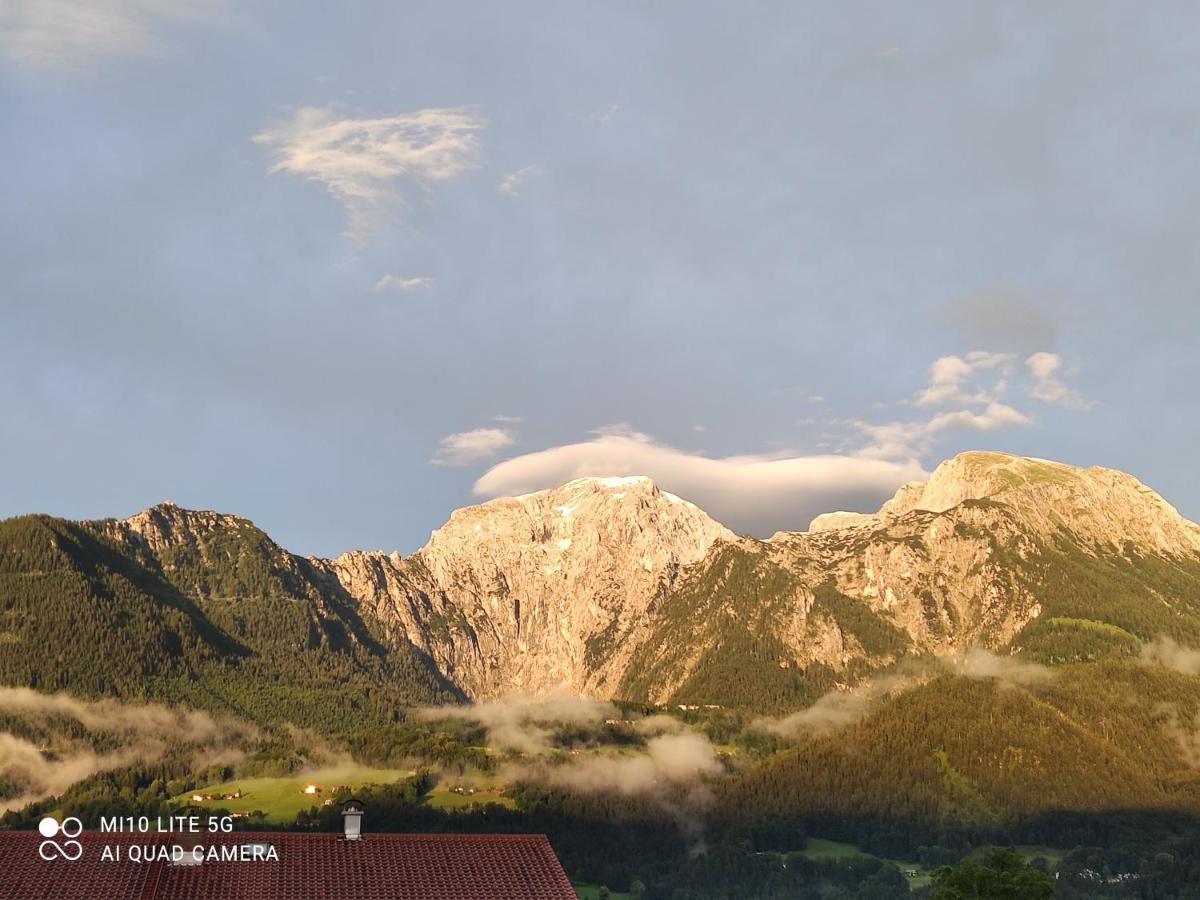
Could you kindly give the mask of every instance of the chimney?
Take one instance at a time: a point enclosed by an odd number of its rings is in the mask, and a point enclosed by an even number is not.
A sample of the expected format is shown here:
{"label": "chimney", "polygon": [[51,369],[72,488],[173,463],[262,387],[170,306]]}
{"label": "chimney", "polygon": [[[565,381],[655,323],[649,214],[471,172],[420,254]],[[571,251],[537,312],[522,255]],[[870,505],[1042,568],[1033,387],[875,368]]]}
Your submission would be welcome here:
{"label": "chimney", "polygon": [[344,841],[359,841],[362,836],[363,805],[358,800],[352,800],[343,807],[342,814],[343,819]]}

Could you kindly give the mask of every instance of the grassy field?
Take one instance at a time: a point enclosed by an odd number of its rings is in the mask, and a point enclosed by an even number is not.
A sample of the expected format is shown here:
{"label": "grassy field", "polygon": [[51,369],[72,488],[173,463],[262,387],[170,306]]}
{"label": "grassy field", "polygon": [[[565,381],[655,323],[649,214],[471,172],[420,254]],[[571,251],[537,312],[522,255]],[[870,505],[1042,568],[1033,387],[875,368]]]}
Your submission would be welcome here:
{"label": "grassy field", "polygon": [[427,803],[435,808],[451,810],[468,808],[475,805],[498,804],[511,809],[515,808],[515,802],[504,792],[504,784],[497,777],[476,773],[471,775],[457,776],[449,776],[441,780],[429,793]]}
{"label": "grassy field", "polygon": [[[275,824],[291,823],[300,811],[322,805],[335,785],[348,785],[352,790],[369,783],[390,783],[415,774],[410,770],[381,769],[353,766],[320,769],[281,778],[249,778],[199,788],[196,793],[211,794],[218,799],[196,803],[191,800],[193,791],[173,798],[181,803],[206,808],[222,808],[232,812],[248,812],[260,810],[266,813],[266,821]],[[303,787],[314,783],[323,789],[322,793],[314,795],[302,794]],[[242,797],[236,800],[221,800],[218,796],[241,789]]]}
{"label": "grassy field", "polygon": [[[817,838],[810,838],[802,852],[811,859],[845,859],[860,856],[870,856],[855,845]],[[930,883],[930,875],[915,863],[894,859],[885,859],[885,861],[896,865],[905,876],[912,888],[924,887]],[[917,874],[908,875],[909,871]]]}

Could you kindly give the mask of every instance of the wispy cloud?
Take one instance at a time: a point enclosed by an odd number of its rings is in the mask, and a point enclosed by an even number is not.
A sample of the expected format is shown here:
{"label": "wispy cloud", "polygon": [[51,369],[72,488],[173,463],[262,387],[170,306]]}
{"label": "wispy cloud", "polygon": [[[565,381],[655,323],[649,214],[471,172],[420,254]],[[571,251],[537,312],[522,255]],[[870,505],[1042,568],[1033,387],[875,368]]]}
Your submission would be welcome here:
{"label": "wispy cloud", "polygon": [[599,726],[604,720],[631,714],[622,712],[608,702],[575,697],[561,689],[539,697],[514,695],[477,703],[418,710],[415,715],[425,720],[454,719],[476,722],[488,730],[488,746],[508,755],[517,754],[522,758],[508,762],[501,771],[508,781],[541,781],[578,793],[601,793],[643,797],[658,805],[676,822],[696,853],[703,850],[704,815],[714,799],[705,782],[725,772],[709,739],[677,720],[663,715],[636,719],[630,723],[646,738],[644,749],[616,755],[584,753],[547,765],[544,760],[555,748],[554,735],[565,726]]}
{"label": "wispy cloud", "polygon": [[510,430],[497,428],[479,428],[470,431],[455,433],[442,438],[437,452],[431,460],[434,465],[451,467],[466,466],[486,461],[492,458],[501,450],[512,445],[516,439]]}
{"label": "wispy cloud", "polygon": [[1063,362],[1059,355],[1045,351],[1032,354],[1024,361],[1034,382],[1031,389],[1031,396],[1045,403],[1079,411],[1086,411],[1095,407],[1095,402],[1085,399],[1081,393],[1065,384],[1058,375],[1063,368]]}
{"label": "wispy cloud", "polygon": [[518,195],[523,184],[538,174],[540,170],[534,166],[527,166],[507,174],[498,187],[498,193],[510,195]]}
{"label": "wispy cloud", "polygon": [[428,720],[457,719],[479,723],[488,730],[489,745],[504,751],[514,751],[532,756],[548,754],[553,748],[551,741],[554,727],[566,724],[597,724],[620,714],[609,702],[580,698],[560,689],[541,696],[511,695],[497,699],[466,705],[456,705],[420,709],[416,711],[417,718]]}
{"label": "wispy cloud", "polygon": [[405,277],[389,273],[381,277],[374,287],[375,291],[390,290],[404,292],[427,288],[432,285],[434,279],[424,276]]}
{"label": "wispy cloud", "polygon": [[760,717],[751,723],[751,728],[792,739],[804,736],[820,736],[838,731],[863,719],[889,697],[914,689],[947,672],[973,680],[994,682],[1007,688],[1033,688],[1051,681],[1055,673],[1047,667],[975,647],[964,654],[939,658],[907,661],[895,671],[871,678],[850,689],[830,691],[809,706],[781,718]]}
{"label": "wispy cloud", "polygon": [[941,357],[931,365],[929,385],[918,393],[914,401],[914,406],[925,407],[952,404],[967,404],[992,401],[1003,390],[1004,384],[1003,378],[992,390],[978,389],[968,392],[963,387],[970,377],[981,371],[1010,368],[1015,359],[1014,354],[973,351],[963,357],[951,355]]}
{"label": "wispy cloud", "polygon": [[160,55],[168,50],[164,36],[171,26],[182,24],[214,24],[224,19],[228,9],[227,0],[5,0],[0,5],[0,51],[20,63],[40,68],[63,69],[81,69],[95,63],[122,57]]}
{"label": "wispy cloud", "polygon": [[[821,434],[818,448],[829,452],[811,454],[786,451],[717,457],[672,447],[625,424],[597,429],[588,440],[551,447],[499,462],[475,482],[474,493],[483,496],[515,495],[555,486],[582,476],[648,475],[668,491],[689,499],[732,529],[766,537],[776,531],[804,529],[814,516],[833,510],[873,512],[905,482],[928,477],[923,464],[942,441],[957,432],[985,434],[1032,426],[1033,416],[1004,399],[1006,393],[1035,395],[1048,389],[1057,367],[1041,361],[1027,378],[1016,353],[975,350],[964,354],[942,356],[930,365],[928,382],[898,405],[911,415],[907,420],[879,422],[851,418],[837,423],[839,433]],[[812,403],[824,402],[824,396],[807,390],[800,395]],[[816,420],[803,416],[797,424],[811,427]]]}
{"label": "wispy cloud", "polygon": [[1033,421],[1028,415],[1004,403],[992,401],[979,411],[959,410],[941,413],[924,420],[875,424],[860,420],[853,421],[852,425],[868,438],[870,443],[860,451],[863,456],[884,459],[904,459],[927,455],[935,438],[949,431],[995,432],[1006,428],[1029,426]]}
{"label": "wispy cloud", "polygon": [[187,743],[214,759],[232,760],[240,753],[237,746],[258,733],[254,725],[205,712],[172,708],[156,704],[129,704],[110,699],[87,701],[64,694],[45,695],[28,688],[0,687],[0,715],[21,721],[32,734],[45,734],[53,720],[73,719],[86,733],[103,736],[104,751],[99,753],[91,738],[72,742],[73,746],[56,754],[46,754],[43,747],[14,734],[0,733],[0,770],[19,790],[18,796],[0,799],[0,812],[23,807],[30,802],[55,794],[90,775],[140,761],[148,764],[160,758],[171,743]]}
{"label": "wispy cloud", "polygon": [[975,350],[963,355],[944,355],[931,363],[927,385],[916,392],[906,404],[915,409],[928,410],[927,418],[879,423],[851,419],[850,425],[870,442],[860,451],[864,456],[901,459],[926,457],[936,441],[948,432],[959,431],[986,433],[1033,425],[1032,416],[1004,399],[1006,394],[1021,391],[1029,397],[1071,409],[1086,410],[1092,405],[1057,376],[1063,362],[1055,353],[1036,352],[1025,360],[1026,375],[1022,374],[1018,356],[1013,353]]}
{"label": "wispy cloud", "polygon": [[1038,663],[1025,661],[1010,655],[1000,655],[981,648],[975,648],[962,655],[944,658],[943,662],[952,672],[975,680],[988,681],[995,681],[1008,686],[1028,687],[1048,682],[1054,677],[1054,671]]}
{"label": "wispy cloud", "polygon": [[287,172],[318,183],[343,206],[347,219],[345,235],[361,242],[384,223],[399,216],[407,204],[405,192],[414,188],[427,193],[434,184],[451,180],[478,165],[481,152],[479,134],[486,122],[476,111],[466,108],[434,108],[383,117],[361,118],[344,117],[327,108],[301,107],[291,117],[254,135],[252,140],[268,149],[273,160],[270,173]]}
{"label": "wispy cloud", "polygon": [[1141,663],[1149,665],[1156,664],[1189,675],[1200,675],[1200,650],[1192,649],[1181,645],[1169,637],[1161,636],[1142,646],[1139,656]]}

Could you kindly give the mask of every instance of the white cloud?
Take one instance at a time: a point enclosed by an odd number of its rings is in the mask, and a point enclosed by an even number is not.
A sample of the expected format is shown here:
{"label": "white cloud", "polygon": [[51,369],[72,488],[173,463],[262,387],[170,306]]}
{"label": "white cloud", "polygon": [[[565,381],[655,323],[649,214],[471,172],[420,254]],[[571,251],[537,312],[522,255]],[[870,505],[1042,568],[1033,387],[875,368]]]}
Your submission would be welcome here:
{"label": "white cloud", "polygon": [[405,207],[404,187],[414,187],[426,191],[477,166],[480,154],[479,132],[486,122],[475,111],[465,108],[433,108],[389,116],[370,118],[341,117],[331,109],[301,107],[290,118],[255,134],[251,140],[268,148],[273,160],[270,173],[287,172],[321,184],[344,208],[347,217],[346,236],[361,241]]}
{"label": "white cloud", "polygon": [[705,736],[695,733],[661,734],[648,740],[644,754],[593,756],[572,760],[570,764],[550,768],[541,774],[548,781],[577,791],[592,792],[617,792],[624,795],[643,795],[677,788],[680,784],[708,776],[716,776],[723,772],[712,745]]}
{"label": "white cloud", "polygon": [[1060,378],[1058,374],[1062,367],[1062,361],[1060,355],[1042,351],[1030,355],[1025,361],[1031,377],[1034,381],[1030,391],[1031,396],[1042,402],[1074,410],[1087,411],[1095,406],[1095,402],[1087,400],[1076,390],[1065,384]]}
{"label": "white cloud", "polygon": [[[803,529],[817,514],[837,510],[873,512],[904,482],[927,477],[921,462],[953,432],[990,433],[1033,425],[1032,416],[1001,399],[1011,376],[1020,377],[1019,358],[1016,354],[977,350],[961,355],[942,356],[931,365],[928,385],[914,395],[908,409],[923,409],[925,418],[878,423],[855,419],[839,423],[850,433],[817,435],[828,452],[803,455],[789,452],[713,457],[668,446],[623,424],[597,430],[591,439],[522,455],[493,465],[473,486],[480,496],[514,495],[552,487],[583,476],[648,475],[668,491],[689,499],[732,529],[765,537],[775,531]],[[1033,395],[1053,385],[1059,358],[1043,353],[1029,357],[1033,383],[1021,382]],[[811,418],[801,418],[797,425],[815,424]],[[804,394],[811,401],[821,400],[820,395]]]}
{"label": "white cloud", "polygon": [[456,705],[416,710],[417,718],[426,720],[458,719],[477,722],[488,729],[488,745],[501,750],[514,750],[530,756],[544,755],[552,750],[551,738],[554,725],[575,724],[600,724],[604,719],[619,716],[618,710],[610,703],[578,697],[560,689],[541,696],[513,695],[467,705]]}
{"label": "white cloud", "polygon": [[21,63],[41,68],[80,69],[92,63],[123,57],[164,54],[163,32],[174,24],[212,24],[224,18],[227,8],[226,0],[5,0],[0,5],[0,51]]}
{"label": "white cloud", "polygon": [[501,450],[513,444],[515,439],[510,430],[495,428],[479,428],[469,431],[451,434],[441,439],[439,449],[431,460],[432,464],[440,466],[466,466],[485,461],[492,458]]}
{"label": "white cloud", "polygon": [[982,351],[972,351],[964,357],[950,355],[939,358],[930,366],[930,384],[916,395],[914,406],[923,407],[956,404],[986,403],[996,398],[1003,390],[1003,379],[991,389],[977,389],[970,393],[965,390],[966,382],[980,371],[1010,368],[1015,358],[1013,354]]}
{"label": "white cloud", "polygon": [[996,654],[981,648],[975,648],[960,656],[946,658],[942,661],[954,672],[975,680],[994,680],[1008,685],[1027,686],[1049,681],[1053,676],[1052,670],[1042,665]]}
{"label": "white cloud", "polygon": [[915,459],[900,461],[845,455],[781,456],[749,455],[714,458],[675,449],[621,425],[600,430],[592,439],[518,456],[495,465],[476,481],[473,492],[484,497],[514,495],[555,486],[582,476],[648,475],[666,490],[690,500],[731,528],[765,536],[777,530],[802,530],[815,515],[834,509],[873,511],[904,482],[928,476]]}
{"label": "white cloud", "polygon": [[404,292],[431,287],[434,279],[424,276],[405,277],[389,273],[381,277],[374,287],[374,291],[393,290]]}
{"label": "white cloud", "polygon": [[[1001,400],[1009,386],[1009,378],[1017,372],[1017,356],[1012,353],[977,350],[961,355],[941,356],[931,364],[928,385],[913,396],[912,408],[946,410],[932,413],[924,420],[898,421],[879,424],[853,419],[849,424],[871,442],[859,451],[859,455],[887,459],[922,458],[930,452],[936,440],[951,431],[993,432],[1008,428],[1031,426],[1034,422],[1030,415]],[[1029,359],[1039,359],[1040,370],[1030,366],[1036,380],[1040,371],[1043,376],[1028,391],[1035,397],[1047,377],[1052,377],[1057,364],[1047,369],[1045,358],[1057,360],[1053,354],[1039,353]]]}
{"label": "white cloud", "polygon": [[994,401],[987,404],[981,411],[957,410],[938,414],[927,420],[878,424],[860,421],[850,423],[872,442],[859,453],[864,456],[885,459],[905,459],[922,456],[929,452],[934,439],[946,431],[959,430],[979,432],[992,432],[1011,427],[1021,427],[1033,424],[1030,417],[1009,405]]}
{"label": "white cloud", "polygon": [[1145,664],[1157,664],[1188,675],[1200,675],[1200,651],[1182,646],[1169,637],[1161,636],[1142,646],[1139,656],[1140,661]]}
{"label": "white cloud", "polygon": [[517,424],[525,422],[526,418],[522,416],[514,416],[499,414],[492,417],[493,421],[510,424]]}
{"label": "white cloud", "polygon": [[498,192],[514,196],[519,195],[519,189],[528,179],[538,174],[540,170],[534,166],[527,166],[515,171],[507,174],[498,187]]}
{"label": "white cloud", "polygon": [[751,722],[751,728],[792,739],[805,734],[822,735],[837,731],[865,717],[871,709],[874,701],[873,695],[866,691],[850,692],[832,691],[820,697],[810,706],[780,719],[760,718]]}

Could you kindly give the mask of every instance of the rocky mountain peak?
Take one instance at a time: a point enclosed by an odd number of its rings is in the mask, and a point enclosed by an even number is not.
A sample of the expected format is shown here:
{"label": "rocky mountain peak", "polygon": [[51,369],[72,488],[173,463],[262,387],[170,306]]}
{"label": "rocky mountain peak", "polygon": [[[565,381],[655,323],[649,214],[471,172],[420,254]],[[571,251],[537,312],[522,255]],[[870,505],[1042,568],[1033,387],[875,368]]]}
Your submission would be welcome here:
{"label": "rocky mountain peak", "polygon": [[228,529],[253,529],[255,525],[247,519],[210,510],[193,510],[182,508],[169,499],[116,523],[114,531],[121,536],[139,541],[156,552],[164,548],[186,543],[193,543],[217,530]]}
{"label": "rocky mountain peak", "polygon": [[[730,628],[766,629],[754,639],[776,641],[772,666],[823,666],[838,673],[853,665],[883,663],[907,647],[940,654],[979,643],[999,647],[1043,613],[1042,588],[1010,560],[1033,560],[1062,544],[1113,558],[1150,554],[1198,560],[1200,528],[1184,519],[1158,495],[1126,473],[998,453],[968,452],[940,464],[927,482],[906,484],[874,515],[840,512],[818,516],[805,534],[784,533],[764,542],[741,540],[695,505],[661,489],[645,476],[583,477],[558,487],[457,509],[413,556],[353,551],[332,560],[310,560],[311,573],[243,518],[164,503],[110,526],[114,535],[156,553],[173,579],[199,595],[246,593],[250,588],[318,597],[331,577],[392,639],[411,644],[450,682],[472,698],[564,688],[577,694],[610,697],[634,684],[630,676],[656,660],[675,660],[645,689],[661,699],[680,687],[707,655],[720,652]],[[775,596],[777,590],[779,606],[761,610],[755,605]],[[207,569],[226,573],[215,582]]]}
{"label": "rocky mountain peak", "polygon": [[512,618],[525,636],[546,628],[574,646],[569,655],[581,665],[586,637],[605,630],[625,632],[636,626],[649,604],[669,587],[682,567],[700,561],[714,542],[736,536],[693,504],[661,490],[646,477],[581,478],[557,488],[488,502],[456,511],[417,554],[435,581],[449,593],[470,592],[487,606],[510,605]]}
{"label": "rocky mountain peak", "polygon": [[[817,533],[829,531],[835,531],[848,528],[873,527],[879,524],[880,520],[878,516],[869,514],[844,511],[838,511],[820,514],[812,520],[808,528],[808,533]],[[788,533],[784,532],[774,536],[772,540],[779,536],[786,537]]]}
{"label": "rocky mountain peak", "polygon": [[907,484],[880,510],[881,519],[895,519],[912,510],[947,511],[969,500],[992,500],[1004,503],[1017,512],[1026,524],[1043,535],[1064,528],[1093,544],[1122,546],[1129,541],[1153,552],[1170,555],[1193,555],[1200,552],[1200,527],[1184,518],[1161,496],[1129,474],[1100,466],[1083,468],[1049,460],[994,452],[968,451],[940,463],[926,483]]}
{"label": "rocky mountain peak", "polygon": [[[352,551],[331,560],[293,557],[247,519],[163,503],[128,518],[82,524],[112,541],[215,617],[235,609],[276,616],[281,608],[305,610],[304,646],[387,647],[460,695],[477,698],[560,689],[591,697],[738,703],[739,692],[778,698],[855,679],[912,653],[952,654],[977,646],[998,650],[1055,641],[1065,622],[1101,620],[1136,635],[1148,619],[1172,625],[1191,608],[1162,571],[1186,585],[1200,582],[1200,527],[1187,521],[1153,491],[1126,473],[995,453],[970,452],[940,464],[926,482],[905,484],[875,515],[841,512],[818,516],[805,533],[782,533],[765,542],[737,536],[693,505],[640,476],[578,478],[558,487],[458,509],[415,555]],[[1070,580],[1070,572],[1086,572],[1084,594]],[[1156,555],[1171,565],[1147,564]]]}
{"label": "rocky mountain peak", "polygon": [[476,565],[497,553],[509,561],[515,553],[545,575],[558,574],[570,579],[576,566],[594,564],[598,556],[631,564],[631,568],[660,574],[670,565],[699,561],[716,539],[734,540],[734,535],[693,504],[660,489],[646,476],[579,478],[560,487],[508,498],[500,498],[454,511],[447,524],[435,531],[419,554],[436,574],[442,566]]}
{"label": "rocky mountain peak", "polygon": [[[419,551],[407,560],[376,554],[347,554],[330,563],[337,577],[350,593],[403,623],[407,636],[477,697],[508,689],[535,692],[562,685],[577,692],[609,694],[655,603],[667,593],[685,567],[700,561],[717,540],[735,540],[734,534],[691,503],[662,490],[645,476],[579,478],[557,488],[493,500],[456,510]],[[467,639],[447,642],[426,625],[431,620],[460,631]]]}

